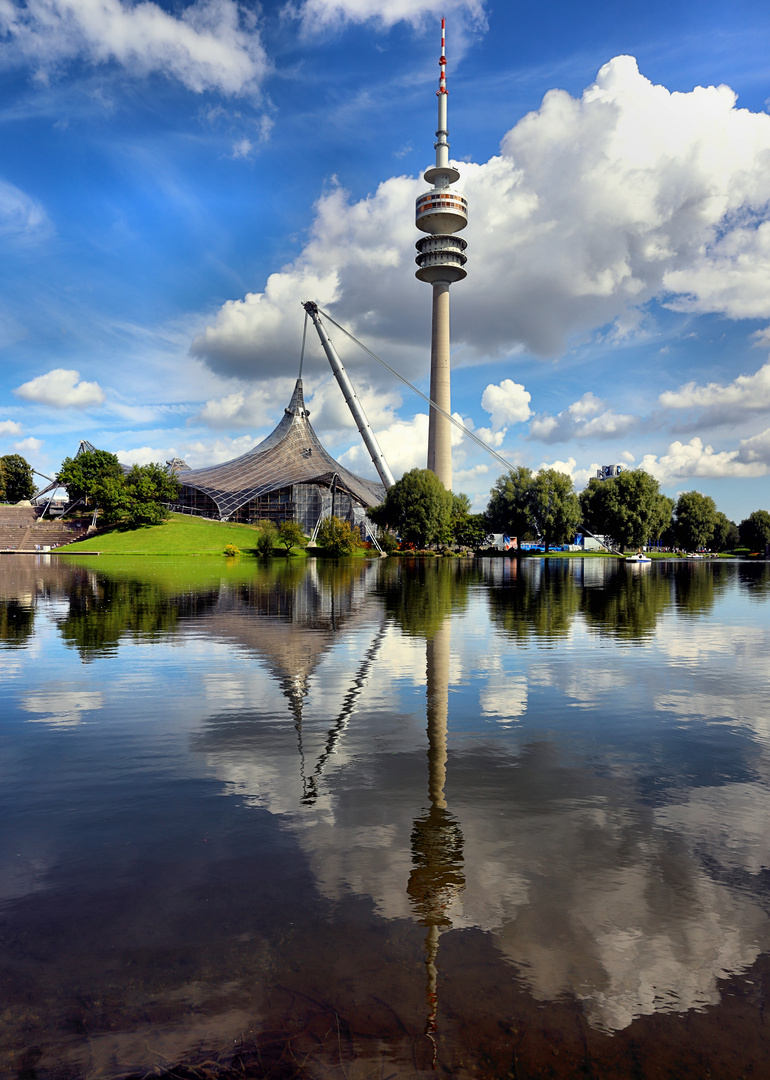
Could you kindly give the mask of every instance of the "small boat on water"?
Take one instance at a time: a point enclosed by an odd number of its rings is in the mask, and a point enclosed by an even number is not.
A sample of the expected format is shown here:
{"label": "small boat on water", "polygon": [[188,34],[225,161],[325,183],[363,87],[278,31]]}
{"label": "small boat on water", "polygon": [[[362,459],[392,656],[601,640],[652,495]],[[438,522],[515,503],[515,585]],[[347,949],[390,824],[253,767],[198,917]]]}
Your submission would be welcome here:
{"label": "small boat on water", "polygon": [[635,554],[626,557],[625,561],[629,563],[651,563],[651,559],[646,555],[640,551]]}

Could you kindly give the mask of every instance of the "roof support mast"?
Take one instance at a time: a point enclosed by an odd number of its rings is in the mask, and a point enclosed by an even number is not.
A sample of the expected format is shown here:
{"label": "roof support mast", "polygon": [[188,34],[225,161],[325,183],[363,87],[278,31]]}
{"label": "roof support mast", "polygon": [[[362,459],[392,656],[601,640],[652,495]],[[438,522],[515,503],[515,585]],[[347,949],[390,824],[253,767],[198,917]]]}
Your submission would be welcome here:
{"label": "roof support mast", "polygon": [[302,305],[313,322],[330,365],[377,471],[386,488],[392,487],[395,481],[351,382],[333,345],[321,321],[317,304],[311,300]]}

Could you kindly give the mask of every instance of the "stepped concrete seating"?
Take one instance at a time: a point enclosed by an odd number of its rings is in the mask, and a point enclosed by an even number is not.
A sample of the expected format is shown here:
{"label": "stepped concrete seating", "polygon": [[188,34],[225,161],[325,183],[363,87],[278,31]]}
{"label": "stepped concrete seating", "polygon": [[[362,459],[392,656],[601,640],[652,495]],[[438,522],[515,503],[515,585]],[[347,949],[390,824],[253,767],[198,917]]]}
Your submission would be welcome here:
{"label": "stepped concrete seating", "polygon": [[63,522],[59,521],[38,521],[33,525],[26,538],[27,549],[36,549],[38,545],[42,546],[47,545],[53,548],[84,538],[88,530],[90,519]]}
{"label": "stepped concrete seating", "polygon": [[70,522],[39,520],[40,509],[34,507],[0,506],[0,550],[18,550],[33,551],[46,546],[53,548],[83,538],[87,532],[90,519],[75,520]]}
{"label": "stepped concrete seating", "polygon": [[35,524],[39,511],[34,507],[20,507],[5,505],[0,505],[0,549],[18,549],[22,547],[28,530]]}

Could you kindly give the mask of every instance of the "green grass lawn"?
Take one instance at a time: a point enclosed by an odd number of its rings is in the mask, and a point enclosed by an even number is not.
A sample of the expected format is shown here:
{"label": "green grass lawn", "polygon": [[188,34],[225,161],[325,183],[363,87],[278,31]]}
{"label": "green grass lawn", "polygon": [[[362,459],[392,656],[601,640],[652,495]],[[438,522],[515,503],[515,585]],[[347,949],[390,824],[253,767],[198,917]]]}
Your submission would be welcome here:
{"label": "green grass lawn", "polygon": [[67,546],[60,554],[76,554],[82,551],[97,551],[106,555],[164,555],[171,556],[194,555],[222,555],[226,545],[233,544],[245,554],[253,554],[258,531],[254,526],[210,521],[200,518],[173,513],[168,521],[160,525],[128,530],[115,529]]}
{"label": "green grass lawn", "polygon": [[267,560],[246,556],[227,558],[220,554],[173,558],[167,556],[102,554],[97,561],[85,555],[72,554],[67,563],[98,570],[99,575],[110,579],[134,581],[154,588],[162,595],[176,595],[191,591],[204,591],[218,588],[221,584],[234,585],[244,584],[261,585],[272,588],[293,586],[307,571],[307,560],[277,556]]}

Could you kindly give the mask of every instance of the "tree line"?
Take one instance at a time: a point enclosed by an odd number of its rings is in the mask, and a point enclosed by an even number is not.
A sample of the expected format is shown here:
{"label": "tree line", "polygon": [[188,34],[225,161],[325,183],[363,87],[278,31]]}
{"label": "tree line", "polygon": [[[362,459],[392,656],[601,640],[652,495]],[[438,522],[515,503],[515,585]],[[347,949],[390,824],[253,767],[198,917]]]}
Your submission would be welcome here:
{"label": "tree line", "polygon": [[[617,547],[632,548],[658,543],[669,548],[731,550],[740,546],[759,551],[770,543],[770,512],[759,508],[737,524],[717,509],[713,499],[696,491],[682,493],[676,501],[661,493],[657,479],[641,469],[628,470],[608,479],[591,478],[583,492],[575,493],[571,477],[554,469],[533,470],[520,465],[499,476],[492,488],[485,512],[472,514],[468,496],[446,490],[432,471],[425,469],[411,469],[387,491],[384,502],[368,512],[372,521],[386,530],[384,541],[386,548],[396,535],[402,544],[421,549],[453,545],[472,548],[483,547],[491,533],[506,533],[520,541],[538,541],[546,550],[572,542],[581,528],[610,539]],[[158,524],[169,517],[165,504],[176,501],[180,486],[176,475],[156,463],[124,469],[114,454],[96,449],[63,460],[55,481],[67,489],[71,504],[99,507],[101,522],[129,527]],[[20,454],[0,456],[0,501],[15,502],[32,497],[35,489],[32,469]],[[343,551],[355,541],[346,534],[323,536],[329,547]]]}
{"label": "tree line", "polygon": [[657,479],[642,469],[627,470],[609,479],[592,478],[582,492],[576,494],[571,477],[554,469],[533,470],[521,465],[500,476],[491,490],[489,504],[483,514],[471,514],[468,497],[447,491],[430,470],[413,469],[387,491],[384,503],[369,512],[374,523],[396,532],[403,542],[422,548],[451,543],[479,547],[490,533],[504,533],[520,541],[538,541],[546,550],[572,542],[581,528],[610,539],[616,547],[633,548],[654,544],[691,551],[702,548],[723,551],[743,546],[756,551],[770,544],[770,512],[759,508],[737,525],[718,509],[712,498],[695,491],[682,493],[676,501],[661,493]]}

